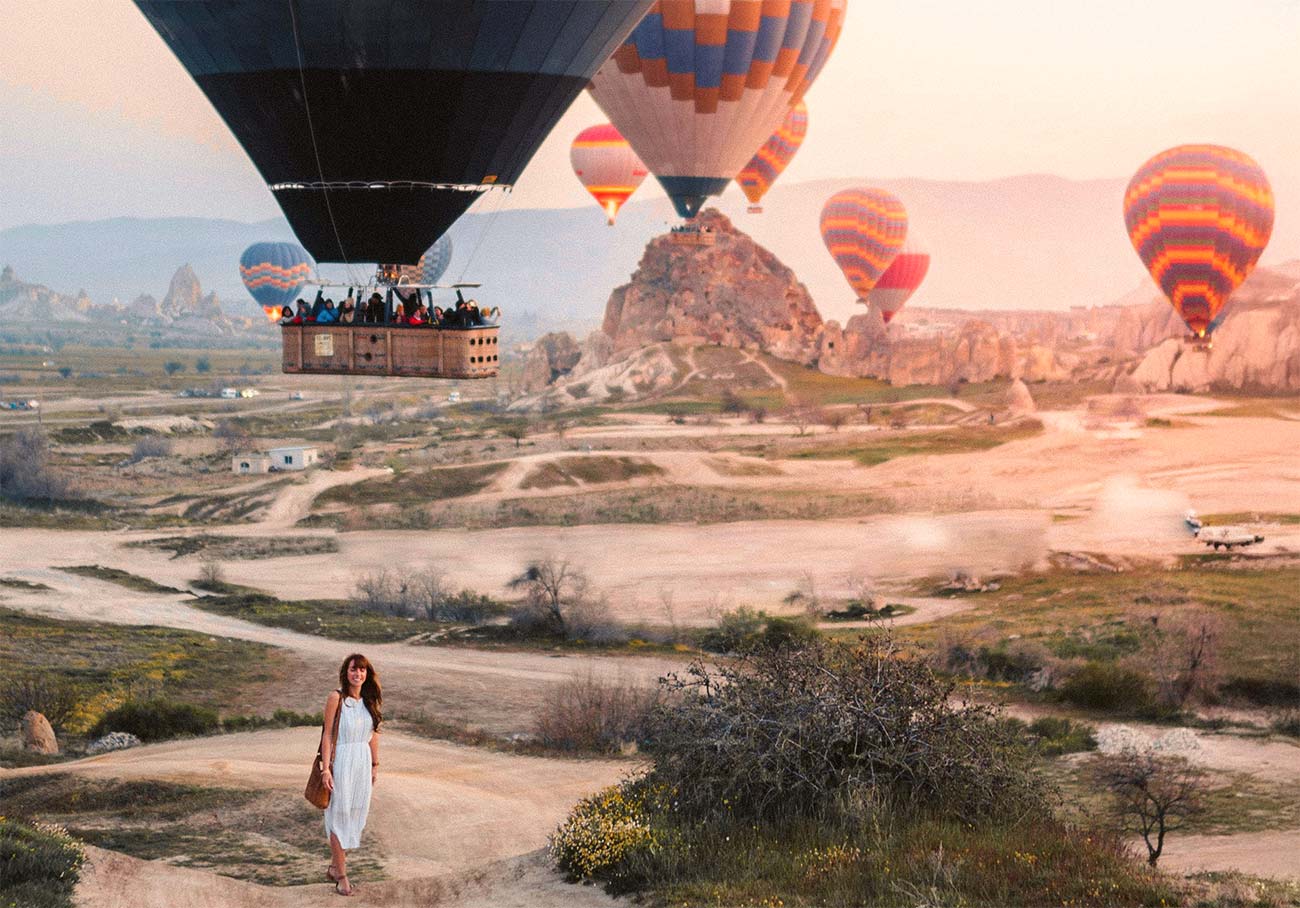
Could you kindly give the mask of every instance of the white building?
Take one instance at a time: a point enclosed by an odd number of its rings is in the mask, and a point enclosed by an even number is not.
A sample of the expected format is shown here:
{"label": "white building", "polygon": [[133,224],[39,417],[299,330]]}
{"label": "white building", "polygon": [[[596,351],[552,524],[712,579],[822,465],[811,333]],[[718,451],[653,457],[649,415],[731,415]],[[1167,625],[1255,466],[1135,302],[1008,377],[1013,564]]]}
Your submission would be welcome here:
{"label": "white building", "polygon": [[269,453],[271,460],[271,468],[277,470],[303,470],[317,463],[319,459],[318,450],[312,446],[293,446],[272,449]]}
{"label": "white building", "polygon": [[236,474],[262,474],[270,472],[272,464],[272,458],[270,454],[262,453],[242,453],[232,456],[232,471]]}

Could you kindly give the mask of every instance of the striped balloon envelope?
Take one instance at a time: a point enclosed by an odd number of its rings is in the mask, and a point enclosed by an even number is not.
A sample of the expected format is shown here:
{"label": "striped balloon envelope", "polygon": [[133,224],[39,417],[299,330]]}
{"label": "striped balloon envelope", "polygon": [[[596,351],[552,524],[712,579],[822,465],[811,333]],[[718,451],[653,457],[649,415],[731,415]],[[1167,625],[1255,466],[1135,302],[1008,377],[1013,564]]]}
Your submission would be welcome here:
{"label": "striped balloon envelope", "polygon": [[808,115],[806,104],[801,99],[787,114],[780,127],[767,140],[736,178],[743,191],[751,204],[750,213],[760,213],[762,209],[759,203],[776,179],[788,165],[804,140],[807,131]]}
{"label": "striped balloon envelope", "polygon": [[860,301],[866,302],[870,292],[890,266],[905,242],[908,225],[908,216],[902,202],[889,192],[876,188],[853,188],[836,193],[825,204],[820,215],[820,231],[826,246]]}
{"label": "striped balloon envelope", "polygon": [[276,321],[280,316],[282,307],[292,304],[315,268],[315,264],[303,248],[297,244],[284,242],[261,242],[249,246],[240,257],[239,272],[244,285],[270,321]]}
{"label": "striped balloon envelope", "polygon": [[606,212],[608,224],[612,226],[621,207],[644,180],[648,172],[643,162],[616,128],[609,123],[585,128],[573,141],[570,151],[570,159],[575,173],[584,186]]}
{"label": "striped balloon envelope", "polygon": [[909,230],[907,238],[891,263],[869,292],[866,302],[879,311],[884,323],[888,324],[903,307],[924,280],[930,264],[930,254],[922,249],[919,243]]}
{"label": "striped balloon envelope", "polygon": [[1183,145],[1159,153],[1144,164],[1129,182],[1124,199],[1124,218],[1132,244],[1151,275],[1197,339],[1207,338],[1216,326],[1231,294],[1253,270],[1271,235],[1274,217],[1274,199],[1266,175],[1254,160],[1242,152],[1216,145]]}
{"label": "striped balloon envelope", "polygon": [[720,194],[779,125],[822,70],[840,34],[848,0],[658,0],[628,39],[594,76],[589,87],[593,97],[663,186],[681,217],[694,217],[708,196]]}
{"label": "striped balloon envelope", "polygon": [[446,271],[451,261],[453,252],[453,244],[449,235],[445,234],[430,246],[420,258],[417,266],[419,274],[419,280],[426,284],[436,284]]}

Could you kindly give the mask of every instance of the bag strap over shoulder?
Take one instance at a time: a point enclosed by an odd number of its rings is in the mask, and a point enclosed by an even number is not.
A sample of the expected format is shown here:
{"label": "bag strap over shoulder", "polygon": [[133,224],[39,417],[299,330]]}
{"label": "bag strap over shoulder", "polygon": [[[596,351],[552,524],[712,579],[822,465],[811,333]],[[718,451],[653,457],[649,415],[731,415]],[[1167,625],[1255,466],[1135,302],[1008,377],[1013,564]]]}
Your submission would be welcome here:
{"label": "bag strap over shoulder", "polygon": [[[342,689],[335,690],[340,696],[334,719],[333,719],[331,735],[332,740],[331,755],[331,763],[332,763],[334,755],[337,750],[338,740],[338,730],[344,698]],[[324,747],[324,727],[322,727],[320,742],[318,748],[318,756],[320,759],[322,769],[325,769],[323,757]]]}

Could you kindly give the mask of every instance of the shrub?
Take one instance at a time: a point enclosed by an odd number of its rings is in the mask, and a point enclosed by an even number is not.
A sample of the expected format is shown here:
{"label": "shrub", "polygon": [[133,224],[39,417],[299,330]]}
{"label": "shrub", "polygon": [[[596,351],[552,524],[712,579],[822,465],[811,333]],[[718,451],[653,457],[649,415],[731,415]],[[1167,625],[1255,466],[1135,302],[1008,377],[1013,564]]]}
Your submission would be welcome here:
{"label": "shrub", "polygon": [[40,429],[22,428],[11,435],[0,437],[0,490],[4,496],[13,499],[28,499],[45,498],[49,500],[67,497],[70,493],[70,482],[52,465],[47,435]]}
{"label": "shrub", "polygon": [[146,459],[171,456],[173,449],[172,442],[168,439],[156,436],[149,436],[140,439],[135,443],[129,461],[134,464]]}
{"label": "shrub", "polygon": [[1219,693],[1226,697],[1243,700],[1258,706],[1286,707],[1300,704],[1300,685],[1293,681],[1269,679],[1234,677],[1220,687]]}
{"label": "shrub", "polygon": [[658,844],[655,833],[647,819],[647,799],[652,792],[644,783],[629,782],[610,787],[580,802],[550,839],[551,855],[559,867],[572,879],[589,879],[600,876],[612,882],[619,882],[619,868],[634,851],[655,849]]}
{"label": "shrub", "polygon": [[1285,712],[1272,721],[1271,726],[1272,730],[1278,733],[1292,737],[1300,738],[1300,710],[1293,709]]}
{"label": "shrub", "polygon": [[76,688],[65,680],[45,674],[32,673],[23,676],[5,685],[0,697],[0,730],[12,730],[18,727],[23,717],[30,709],[43,714],[56,732],[62,731],[77,711],[81,698]]}
{"label": "shrub", "polygon": [[61,828],[39,823],[24,822],[14,818],[0,816],[0,905],[30,908],[69,908],[72,904],[72,896],[85,860],[84,848]]}
{"label": "shrub", "polygon": [[607,753],[616,753],[632,745],[645,743],[650,713],[657,700],[657,691],[627,681],[600,679],[589,673],[552,686],[547,690],[535,726],[536,735],[544,745],[562,750]]}
{"label": "shrub", "polygon": [[1049,757],[1078,752],[1092,751],[1096,749],[1098,744],[1095,734],[1095,728],[1089,724],[1067,718],[1049,716],[1037,719],[1030,723],[1027,728],[1039,753]]}
{"label": "shrub", "polygon": [[200,706],[157,698],[143,701],[130,701],[104,715],[90,731],[90,737],[99,737],[114,731],[128,732],[147,742],[165,740],[182,736],[196,736],[214,733],[219,730],[220,722],[215,711]]}
{"label": "shrub", "polygon": [[926,665],[903,654],[888,635],[865,637],[852,646],[817,640],[795,646],[750,648],[733,662],[710,669],[696,662],[684,678],[673,674],[664,679],[665,699],[653,715],[651,736],[656,763],[650,778],[673,792],[679,809],[688,817],[708,817],[726,806],[735,818],[764,818],[779,810],[805,816],[837,815],[847,803],[888,803],[894,811],[922,810],[935,815],[960,815],[969,822],[993,816],[1014,817],[1029,809],[1045,809],[1045,791],[1030,770],[1031,753],[990,707],[950,703],[953,685],[939,681]]}
{"label": "shrub", "polygon": [[763,611],[742,606],[720,616],[715,627],[705,632],[700,641],[701,648],[712,652],[723,653],[738,652],[758,646],[775,647],[804,644],[819,638],[819,634],[811,620],[804,616],[772,616]]}
{"label": "shrub", "polygon": [[1114,712],[1141,713],[1152,711],[1154,705],[1151,679],[1144,674],[1118,664],[1091,661],[1085,664],[1068,677],[1060,689],[1061,699],[1089,708]]}
{"label": "shrub", "polygon": [[221,728],[228,732],[250,731],[265,728],[282,728],[304,726],[323,726],[323,714],[300,713],[285,709],[277,709],[270,717],[258,716],[235,716],[227,717],[221,721]]}
{"label": "shrub", "polygon": [[608,602],[592,591],[586,574],[566,560],[550,558],[529,563],[522,573],[508,582],[508,587],[523,592],[523,601],[511,616],[511,624],[517,630],[527,635],[545,635],[570,640],[583,640],[599,642],[615,642],[627,640],[627,632],[610,619]]}

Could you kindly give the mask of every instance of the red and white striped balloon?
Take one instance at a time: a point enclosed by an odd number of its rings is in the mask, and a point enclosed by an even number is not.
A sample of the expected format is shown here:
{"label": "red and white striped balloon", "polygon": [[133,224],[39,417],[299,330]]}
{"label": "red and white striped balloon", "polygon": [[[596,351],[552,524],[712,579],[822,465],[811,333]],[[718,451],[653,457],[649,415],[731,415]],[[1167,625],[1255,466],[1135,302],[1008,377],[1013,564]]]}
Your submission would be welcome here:
{"label": "red and white striped balloon", "polygon": [[570,153],[572,167],[579,179],[605,211],[609,225],[613,225],[619,210],[648,174],[647,168],[616,128],[608,123],[584,129],[572,142]]}
{"label": "red and white striped balloon", "polygon": [[910,234],[890,265],[869,292],[867,302],[879,311],[885,324],[890,322],[924,280],[930,264],[930,254],[922,249],[917,240]]}

